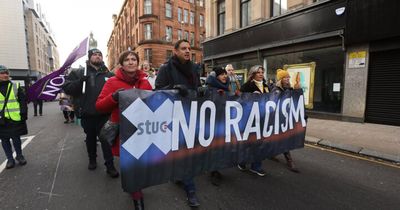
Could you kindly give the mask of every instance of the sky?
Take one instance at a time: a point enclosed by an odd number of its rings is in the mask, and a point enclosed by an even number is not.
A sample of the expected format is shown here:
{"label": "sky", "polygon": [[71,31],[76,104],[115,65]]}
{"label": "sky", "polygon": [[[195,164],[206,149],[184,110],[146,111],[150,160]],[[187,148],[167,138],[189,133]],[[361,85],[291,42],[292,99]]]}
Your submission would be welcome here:
{"label": "sky", "polygon": [[[60,57],[60,66],[63,64],[70,53],[83,39],[89,36],[90,32],[93,32],[94,37],[97,41],[98,47],[103,53],[103,58],[106,63],[107,61],[107,43],[113,28],[112,14],[117,14],[118,15],[124,1],[125,0],[69,0],[65,1],[55,0],[34,0],[35,2],[40,4],[42,12],[45,16],[46,20],[49,24],[54,36],[54,37]],[[84,66],[87,56],[75,62],[72,67]]]}

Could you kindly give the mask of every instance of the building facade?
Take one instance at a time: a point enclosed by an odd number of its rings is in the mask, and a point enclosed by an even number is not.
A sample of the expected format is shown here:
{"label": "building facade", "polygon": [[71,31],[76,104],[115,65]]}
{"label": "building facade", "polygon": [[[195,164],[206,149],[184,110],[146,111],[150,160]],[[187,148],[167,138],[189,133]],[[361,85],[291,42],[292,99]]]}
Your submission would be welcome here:
{"label": "building facade", "polygon": [[276,69],[280,68],[301,71],[313,73],[304,89],[306,99],[310,101],[307,111],[310,116],[354,121],[400,125],[400,109],[394,107],[400,107],[400,84],[393,81],[400,79],[400,44],[400,28],[394,26],[400,24],[400,18],[396,14],[400,9],[400,2],[387,0],[375,1],[349,0],[273,0],[269,1],[259,0],[218,0],[206,2],[207,15],[206,20],[207,31],[204,45],[204,61],[207,67],[225,65],[230,63],[241,72],[245,72],[253,65],[259,64],[265,66],[267,79],[275,79]]}
{"label": "building facade", "polygon": [[126,0],[123,5],[119,14],[113,16],[114,22],[114,27],[108,42],[108,66],[112,69],[117,65],[119,53],[129,49],[138,53],[141,61],[147,60],[151,63],[153,67],[157,68],[167,60],[172,55],[175,42],[180,39],[186,39],[191,43],[192,53],[192,61],[200,63],[202,60],[201,42],[205,36],[205,13],[204,0]]}
{"label": "building facade", "polygon": [[10,70],[12,78],[20,81],[24,86],[26,82],[38,79],[54,70],[59,68],[59,57],[56,44],[50,30],[50,27],[40,10],[40,5],[36,4],[33,0],[1,0],[0,5],[2,11],[0,15],[0,27],[3,32],[0,38],[0,63],[7,66]]}

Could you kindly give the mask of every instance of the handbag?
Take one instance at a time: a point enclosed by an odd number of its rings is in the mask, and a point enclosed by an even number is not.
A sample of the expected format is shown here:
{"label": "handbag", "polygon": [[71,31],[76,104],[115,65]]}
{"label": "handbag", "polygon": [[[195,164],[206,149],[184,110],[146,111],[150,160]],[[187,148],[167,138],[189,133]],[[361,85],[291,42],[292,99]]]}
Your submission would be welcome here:
{"label": "handbag", "polygon": [[6,105],[8,101],[9,96],[11,91],[11,89],[10,87],[8,91],[7,91],[5,99],[2,110],[0,112],[0,125],[2,125],[2,126],[6,124],[6,120],[4,112]]}
{"label": "handbag", "polygon": [[109,144],[111,146],[115,143],[117,136],[118,138],[119,132],[119,123],[113,122],[109,120],[103,125],[103,126],[100,131],[99,137],[99,141],[101,142],[105,142]]}

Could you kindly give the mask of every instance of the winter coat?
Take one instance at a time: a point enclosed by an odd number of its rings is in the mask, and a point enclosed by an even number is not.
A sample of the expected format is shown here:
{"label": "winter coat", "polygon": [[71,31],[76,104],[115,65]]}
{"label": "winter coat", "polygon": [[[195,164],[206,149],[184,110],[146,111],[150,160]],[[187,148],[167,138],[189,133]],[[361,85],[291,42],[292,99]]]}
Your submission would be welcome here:
{"label": "winter coat", "polygon": [[272,90],[271,92],[275,94],[280,94],[280,93],[285,91],[286,90],[293,90],[293,88],[289,87],[291,88],[284,88],[282,85],[281,80],[279,80],[275,85]]}
{"label": "winter coat", "polygon": [[[257,86],[253,80],[250,80],[243,84],[240,90],[242,92],[247,92],[251,93],[256,92],[254,91],[260,92],[260,90]],[[267,84],[263,80],[264,93],[268,93],[270,91]]]}
{"label": "winter coat", "polygon": [[[15,121],[5,118],[6,122],[5,126],[0,126],[0,138],[8,138],[16,136],[26,135],[28,133],[26,121],[27,119],[28,108],[27,104],[27,100],[24,89],[20,87],[19,86],[17,96],[17,100],[20,106],[20,109],[21,121]],[[10,81],[2,81],[4,82],[0,82],[0,93],[4,96],[6,96],[8,84],[12,82]],[[0,111],[2,108],[4,107],[0,107]]]}
{"label": "winter coat", "polygon": [[108,79],[115,75],[108,70],[106,66],[103,65],[98,71],[93,67],[87,63],[87,74],[88,78],[86,82],[86,87],[85,94],[82,94],[82,90],[84,73],[84,69],[80,69],[73,71],[67,76],[65,84],[63,85],[63,89],[65,93],[73,97],[74,107],[76,112],[78,116],[83,117],[99,116],[103,115],[107,115],[107,113],[101,113],[95,110],[95,105],[96,101],[104,85]]}
{"label": "winter coat", "polygon": [[[116,70],[115,76],[109,79],[105,84],[96,102],[96,110],[101,113],[111,113],[110,121],[115,122],[119,122],[120,120],[118,101],[115,101],[111,95],[117,90],[123,88],[126,90],[130,89],[135,88],[146,90],[153,90],[150,84],[146,78],[146,74],[140,70],[137,70],[136,77],[136,83],[132,84],[125,80],[121,68]],[[115,156],[119,156],[119,150],[120,142],[118,137],[115,143],[112,147],[112,151]]]}
{"label": "winter coat", "polygon": [[215,72],[211,72],[209,76],[207,78],[205,84],[206,82],[207,86],[210,90],[214,90],[219,91],[217,90],[222,90],[226,93],[224,94],[229,94],[230,90],[229,84],[230,86],[229,80],[229,76],[226,83],[222,83],[220,80],[219,81],[215,75]]}
{"label": "winter coat", "polygon": [[199,66],[195,64],[190,61],[185,64],[181,64],[176,56],[174,56],[169,59],[167,63],[163,64],[160,68],[156,78],[155,85],[156,89],[172,89],[176,85],[183,85],[192,90],[196,90],[201,85],[200,78],[198,74],[198,70]]}

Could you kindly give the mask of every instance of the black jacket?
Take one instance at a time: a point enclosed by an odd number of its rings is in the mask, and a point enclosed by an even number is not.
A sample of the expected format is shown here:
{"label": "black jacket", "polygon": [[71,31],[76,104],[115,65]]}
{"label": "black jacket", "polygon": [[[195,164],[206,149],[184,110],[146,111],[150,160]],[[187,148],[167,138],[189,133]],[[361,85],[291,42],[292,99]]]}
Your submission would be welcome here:
{"label": "black jacket", "polygon": [[105,115],[104,113],[100,113],[96,111],[95,104],[98,97],[107,79],[115,75],[108,71],[107,67],[103,65],[99,70],[97,70],[87,63],[87,74],[88,78],[86,84],[85,94],[82,94],[83,81],[84,75],[84,69],[80,69],[73,71],[67,76],[66,81],[63,86],[65,93],[72,96],[75,108],[76,113],[78,116],[85,117]]}
{"label": "black jacket", "polygon": [[[240,89],[241,92],[247,92],[252,93],[256,91],[260,92],[259,88],[257,86],[254,81],[250,80],[252,81],[246,81],[248,82],[244,83]],[[270,91],[269,88],[269,87],[265,82],[264,80],[263,83],[264,89],[266,89],[267,91],[264,90],[264,94],[265,93]]]}
{"label": "black jacket", "polygon": [[176,85],[183,85],[192,90],[197,90],[200,85],[200,79],[198,73],[198,65],[191,62],[186,66],[190,68],[184,69],[191,72],[191,77],[190,79],[180,72],[177,65],[181,65],[178,62],[176,57],[171,57],[167,63],[163,64],[160,68],[156,78],[155,85],[156,89],[172,89]]}
{"label": "black jacket", "polygon": [[[17,96],[17,100],[20,106],[20,109],[21,121],[17,122],[10,120],[6,119],[6,125],[4,126],[0,126],[0,137],[11,138],[9,137],[15,136],[19,136],[24,135],[28,133],[27,129],[27,125],[26,122],[28,109],[27,104],[26,95],[24,89],[25,88],[19,87],[18,90]],[[3,96],[7,96],[6,95],[8,84],[12,81],[3,81],[5,82],[0,82],[0,91]],[[4,107],[0,107],[0,111],[2,108]]]}

